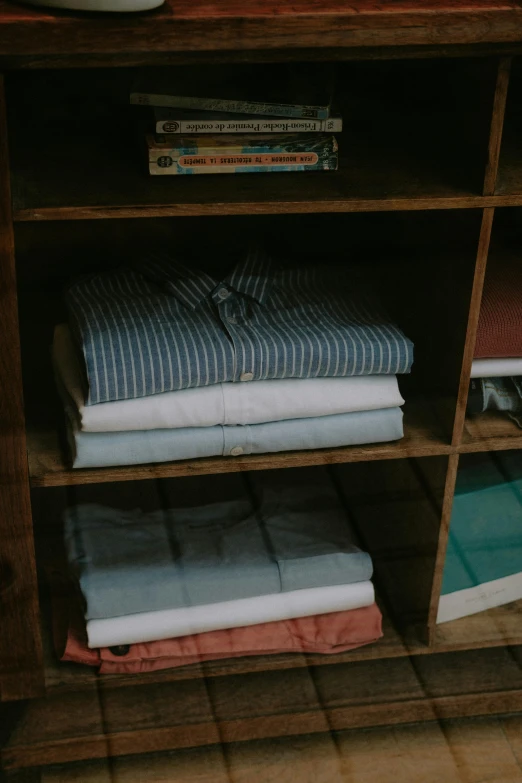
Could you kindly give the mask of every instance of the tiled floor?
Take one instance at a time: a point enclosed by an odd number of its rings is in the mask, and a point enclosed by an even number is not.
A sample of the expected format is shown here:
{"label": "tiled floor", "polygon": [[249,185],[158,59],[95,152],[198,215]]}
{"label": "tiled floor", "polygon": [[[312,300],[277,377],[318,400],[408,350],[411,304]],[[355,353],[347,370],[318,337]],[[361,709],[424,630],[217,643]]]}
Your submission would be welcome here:
{"label": "tiled floor", "polygon": [[46,771],[42,777],[42,783],[522,783],[522,716],[493,719],[452,720],[439,724],[421,724],[254,742],[182,751],[162,755],[130,757],[104,762],[94,762]]}

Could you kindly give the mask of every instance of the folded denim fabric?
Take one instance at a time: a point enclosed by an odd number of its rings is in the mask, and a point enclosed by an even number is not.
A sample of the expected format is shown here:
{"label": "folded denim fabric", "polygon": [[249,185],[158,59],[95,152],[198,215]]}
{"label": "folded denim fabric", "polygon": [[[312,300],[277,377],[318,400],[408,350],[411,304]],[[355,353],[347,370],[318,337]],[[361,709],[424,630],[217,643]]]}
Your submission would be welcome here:
{"label": "folded denim fabric", "polygon": [[72,506],[65,512],[65,536],[69,562],[79,582],[86,604],[86,618],[96,619],[231,601],[236,599],[369,580],[372,574],[371,557],[355,545],[346,514],[332,490],[317,486],[274,488],[267,485],[258,510],[248,500],[228,501],[199,507],[162,510],[145,513],[138,509],[127,511],[95,504]]}
{"label": "folded denim fabric", "polygon": [[503,377],[522,376],[522,358],[498,358],[476,359],[473,360],[470,378],[494,378]]}
{"label": "folded denim fabric", "polygon": [[478,414],[488,410],[493,410],[505,412],[522,428],[522,377],[499,377],[497,378],[483,378],[471,380],[468,396],[467,411],[469,415]]}
{"label": "folded denim fabric", "polygon": [[68,326],[64,324],[56,326],[53,345],[53,359],[58,380],[58,387],[79,429],[85,432],[99,432],[197,427],[207,427],[219,425],[242,425],[322,416],[395,407],[403,404],[396,377],[388,375],[254,381],[243,383],[230,382],[118,401],[86,405],[80,365]]}
{"label": "folded denim fabric", "polygon": [[275,264],[260,248],[254,248],[224,277],[213,277],[202,269],[181,263],[180,259],[153,252],[138,265],[83,277],[71,285],[65,295],[72,332],[84,358],[88,405],[231,381],[238,382],[290,378],[307,378],[409,373],[413,359],[413,344],[390,320],[375,297],[374,287],[352,265],[332,265],[321,259],[317,264]]}
{"label": "folded denim fabric", "polygon": [[351,584],[304,589],[270,595],[265,595],[200,606],[153,612],[145,612],[134,615],[87,621],[86,626],[89,647],[96,648],[138,643],[203,633],[209,631],[234,628],[354,609],[372,605],[375,600],[374,588],[370,581]]}
{"label": "folded denim fabric", "polygon": [[134,674],[173,668],[216,660],[261,655],[272,655],[280,653],[301,653],[334,654],[350,650],[376,641],[382,637],[382,614],[375,603],[363,608],[236,628],[111,648],[90,649],[87,645],[85,624],[76,602],[66,599],[58,600],[53,597],[53,633],[56,652],[60,660],[97,667],[100,674]]}
{"label": "folded denim fabric", "polygon": [[399,407],[376,410],[250,425],[182,428],[104,433],[79,431],[73,422],[66,423],[73,468],[100,467],[164,462],[214,456],[236,456],[250,454],[339,447],[353,445],[393,441],[403,437],[403,411]]}

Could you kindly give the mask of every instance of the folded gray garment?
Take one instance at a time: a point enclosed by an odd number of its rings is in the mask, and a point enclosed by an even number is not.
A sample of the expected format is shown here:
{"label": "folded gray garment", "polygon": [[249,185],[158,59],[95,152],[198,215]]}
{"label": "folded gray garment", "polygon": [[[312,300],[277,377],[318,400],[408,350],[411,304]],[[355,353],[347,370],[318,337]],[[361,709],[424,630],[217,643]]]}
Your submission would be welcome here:
{"label": "folded gray garment", "polygon": [[68,424],[68,435],[74,468],[100,467],[162,462],[222,455],[233,457],[248,454],[314,449],[392,441],[403,437],[403,415],[400,407],[282,421],[251,425],[200,427],[102,433],[79,431],[72,422]]}
{"label": "folded gray garment", "polygon": [[86,603],[86,619],[100,619],[152,611],[201,605],[309,588],[348,584],[370,579],[372,572],[371,557],[357,547],[345,513],[333,491],[320,484],[290,488],[268,486],[257,509],[246,499],[218,503],[200,507],[142,512],[139,508],[129,512],[91,503],[72,507],[65,514],[66,539],[69,561],[79,581]]}
{"label": "folded gray garment", "polygon": [[487,410],[494,410],[505,412],[522,428],[522,376],[506,377],[475,378],[470,381],[467,406],[467,413],[471,415],[481,413]]}

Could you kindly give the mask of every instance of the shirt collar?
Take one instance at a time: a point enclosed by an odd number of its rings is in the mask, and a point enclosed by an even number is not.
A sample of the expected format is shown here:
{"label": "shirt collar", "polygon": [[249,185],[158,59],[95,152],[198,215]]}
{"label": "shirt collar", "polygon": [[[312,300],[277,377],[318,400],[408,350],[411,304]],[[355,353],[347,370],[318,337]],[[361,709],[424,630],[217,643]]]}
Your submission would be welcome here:
{"label": "shirt collar", "polygon": [[140,269],[145,275],[161,285],[167,292],[172,294],[187,307],[194,310],[221,284],[250,297],[260,303],[264,303],[268,297],[272,282],[270,274],[273,263],[261,249],[255,248],[249,251],[245,259],[237,264],[235,268],[221,281],[215,279],[202,270],[188,266],[164,253],[157,253],[148,257],[146,262]]}
{"label": "shirt collar", "polygon": [[228,285],[234,290],[247,295],[262,304],[267,300],[272,284],[272,261],[262,249],[257,247],[251,249],[248,253],[244,261],[239,263],[223,282]]}

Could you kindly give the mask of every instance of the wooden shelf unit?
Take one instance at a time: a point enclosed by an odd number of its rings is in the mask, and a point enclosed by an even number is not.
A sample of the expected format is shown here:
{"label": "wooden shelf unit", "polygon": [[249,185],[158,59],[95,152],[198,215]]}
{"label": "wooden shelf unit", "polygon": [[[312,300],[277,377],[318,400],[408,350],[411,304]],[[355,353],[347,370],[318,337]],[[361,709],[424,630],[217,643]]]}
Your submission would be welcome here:
{"label": "wooden shelf unit", "polygon": [[[389,14],[371,0],[360,0],[358,14],[333,0],[319,4],[306,0],[274,14],[270,4],[250,1],[240,9],[230,0],[211,10],[171,0],[139,24],[0,6],[0,61],[7,72],[0,92],[0,285],[7,307],[0,308],[0,387],[9,389],[0,418],[9,441],[0,447],[0,474],[9,479],[0,490],[1,583],[3,632],[0,636],[0,696],[4,701],[26,699],[1,756],[5,770],[249,739],[522,710],[522,602],[438,626],[435,621],[460,453],[522,448],[522,434],[511,421],[494,415],[468,419],[465,410],[482,287],[487,267],[505,236],[504,213],[518,215],[522,202],[522,144],[517,132],[522,65],[522,12],[515,3],[460,2],[424,4],[403,1]],[[405,437],[399,443],[92,470],[71,470],[64,459],[47,350],[53,325],[63,317],[56,298],[64,279],[123,257],[129,246],[174,233],[182,246],[197,225],[222,249],[232,234],[235,251],[251,229],[295,236],[305,224],[311,233],[302,241],[313,255],[328,240],[343,263],[361,262],[371,267],[388,297],[394,316],[417,345],[412,378],[405,380]],[[99,676],[85,667],[57,664],[50,647],[45,601],[40,612],[36,575],[64,504],[89,496],[146,497],[158,487],[185,504],[204,493],[219,493],[278,468],[282,479],[315,470],[327,471],[375,564],[375,578],[383,610],[385,637],[371,646],[333,656],[303,655],[256,656],[134,676]],[[342,168],[335,174],[153,179],[144,175],[137,139],[119,132],[132,115],[114,96],[125,93],[138,67],[240,64],[289,61],[332,60],[342,76],[345,128],[341,138]],[[76,90],[78,112],[59,110]],[[488,40],[481,39],[484,23],[490,31]]]}

